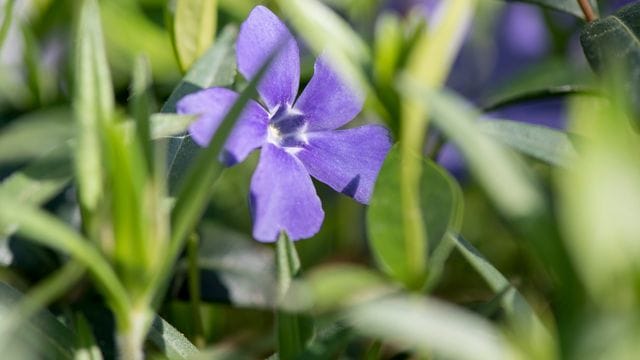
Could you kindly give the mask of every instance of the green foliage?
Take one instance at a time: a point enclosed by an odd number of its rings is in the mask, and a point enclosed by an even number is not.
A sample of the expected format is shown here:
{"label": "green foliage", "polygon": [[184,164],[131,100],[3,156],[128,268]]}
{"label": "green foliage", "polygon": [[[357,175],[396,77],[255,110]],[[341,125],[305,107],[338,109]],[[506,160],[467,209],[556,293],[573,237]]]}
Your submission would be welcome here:
{"label": "green foliage", "polygon": [[[638,4],[633,4],[608,17],[589,23],[566,24],[544,12],[547,53],[514,73],[502,65],[501,4],[466,0],[441,1],[437,17],[425,17],[423,12],[395,12],[373,0],[278,0],[265,3],[288,24],[301,45],[302,84],[309,81],[315,54],[326,53],[340,74],[366,95],[365,110],[354,123],[382,122],[392,129],[396,142],[382,167],[368,208],[317,185],[326,216],[321,233],[294,246],[284,232],[276,244],[261,244],[250,239],[250,210],[245,201],[256,156],[228,171],[215,159],[247,100],[259,98],[255,88],[269,64],[265,64],[258,77],[247,82],[237,76],[235,46],[238,25],[258,1],[143,0],[131,1],[32,1],[32,6],[9,0],[4,3],[0,33],[0,205],[0,352],[7,358],[106,358],[233,359],[422,358],[487,359],[634,358],[638,351],[639,258],[640,140],[635,123],[638,111]],[[186,95],[211,86],[225,86],[241,94],[208,147],[196,147],[187,131],[197,116],[175,114],[177,102]],[[551,129],[497,113],[526,103],[534,110],[542,98],[565,101],[570,119],[566,129]],[[570,39],[581,28],[583,49],[598,78],[573,62]],[[527,0],[533,4],[583,17],[578,1]],[[446,141],[458,147],[470,173],[450,175]],[[532,32],[509,34],[517,49],[537,46]],[[469,97],[479,108],[447,88],[451,85],[467,95],[469,88],[483,88]],[[19,64],[5,64],[6,59],[19,59]]]}
{"label": "green foliage", "polygon": [[178,60],[183,72],[189,69],[194,62],[208,49],[213,41],[215,34],[217,22],[217,5],[215,0],[176,0],[173,27],[173,44]]}
{"label": "green foliage", "polygon": [[[397,145],[388,155],[379,175],[367,215],[367,220],[369,239],[374,254],[381,268],[387,273],[408,287],[423,287],[426,280],[426,273],[421,272],[423,268],[411,268],[406,259],[412,255],[407,252],[412,251],[401,234],[396,229],[403,227],[404,216],[397,195],[401,190],[399,176],[402,164],[400,150]],[[433,247],[437,246],[450,228],[454,231],[458,231],[462,220],[462,195],[459,186],[445,171],[429,160],[421,158],[423,169],[420,185],[420,204],[423,216],[421,220],[424,224]],[[419,159],[419,154],[414,156]]]}

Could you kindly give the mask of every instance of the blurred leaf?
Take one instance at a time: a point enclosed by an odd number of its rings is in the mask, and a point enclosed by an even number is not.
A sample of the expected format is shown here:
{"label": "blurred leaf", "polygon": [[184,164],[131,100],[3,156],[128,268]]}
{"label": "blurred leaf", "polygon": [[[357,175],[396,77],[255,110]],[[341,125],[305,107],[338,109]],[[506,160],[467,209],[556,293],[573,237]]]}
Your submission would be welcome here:
{"label": "blurred leaf", "polygon": [[[236,27],[228,26],[223,31],[216,42],[192,67],[175,89],[161,109],[161,113],[176,113],[176,103],[184,96],[202,89],[215,86],[227,86],[232,84],[236,73],[235,50],[234,44],[237,33]],[[170,189],[172,193],[175,191],[187,169],[200,151],[199,147],[186,135],[169,140],[168,171]]]}
{"label": "blurred leaf", "polygon": [[547,127],[508,120],[488,120],[478,122],[479,127],[484,133],[525,154],[553,165],[560,166],[568,166],[575,160],[578,155],[577,150],[571,138],[567,133]]}
{"label": "blurred leaf", "polygon": [[77,126],[77,148],[75,152],[76,167],[79,197],[81,206],[86,210],[92,210],[96,208],[99,200],[103,194],[103,171],[101,162],[100,137],[100,124],[113,121],[114,104],[113,91],[103,40],[99,10],[97,0],[83,0],[76,31],[75,66],[75,80],[73,104]]}
{"label": "blurred leaf", "polygon": [[3,196],[0,199],[0,218],[11,224],[16,224],[19,228],[19,233],[38,243],[68,254],[80,263],[87,267],[103,290],[103,294],[111,301],[115,311],[121,314],[127,314],[129,298],[110,265],[89,241],[84,238],[68,225],[49,214],[39,209],[9,197]]}
{"label": "blurred leaf", "polygon": [[30,112],[13,120],[9,125],[3,127],[0,133],[0,163],[16,163],[31,159],[40,156],[49,152],[56,147],[64,146],[64,143],[73,138],[74,133],[73,122],[70,121],[71,111],[65,107],[49,108]]}
{"label": "blurred leaf", "polygon": [[177,54],[178,61],[183,71],[187,71],[191,66],[210,46],[214,39],[216,29],[217,15],[217,0],[176,0],[175,9],[173,46]]}
{"label": "blurred leaf", "polygon": [[352,306],[359,303],[383,297],[398,291],[398,288],[378,273],[363,266],[348,264],[332,264],[313,270],[304,277],[302,283],[294,283],[293,289],[285,299],[284,306],[303,308],[307,305],[319,313],[331,312]]}
{"label": "blurred leaf", "polygon": [[133,70],[131,87],[130,110],[134,117],[136,122],[136,135],[139,143],[143,150],[144,157],[147,163],[149,171],[153,170],[154,155],[151,140],[151,121],[150,117],[154,106],[154,97],[152,91],[152,84],[150,64],[146,57],[141,56],[136,59]]}
{"label": "blurred leaf", "polygon": [[629,99],[635,118],[636,122],[640,121],[640,4],[636,3],[625,7],[613,15],[595,21],[587,25],[583,30],[580,37],[584,52],[592,68],[603,74],[609,71],[625,71],[625,84],[626,90],[624,96]]}
{"label": "blurred leaf", "polygon": [[274,261],[275,257],[271,249],[260,245],[245,235],[235,232],[206,221],[200,228],[200,246],[198,263],[202,272],[201,279],[202,298],[206,301],[227,302],[237,307],[272,308],[275,304],[276,285]]}
{"label": "blurred leaf", "polygon": [[374,50],[375,50],[374,63],[374,73],[377,81],[383,85],[388,86],[392,85],[392,82],[398,67],[401,55],[404,39],[403,29],[399,17],[392,13],[383,13],[376,22]]}
{"label": "blurred leaf", "polygon": [[[419,273],[420,269],[412,269],[406,259],[410,250],[403,239],[403,234],[398,231],[406,220],[401,208],[401,204],[399,194],[401,190],[400,175],[402,160],[400,153],[400,147],[396,146],[390,152],[379,174],[367,214],[367,224],[370,243],[375,256],[383,270],[407,286],[416,285],[410,283],[420,278],[422,283],[417,288],[423,287],[426,277],[426,273]],[[422,164],[423,170],[420,185],[420,197],[419,202],[422,209],[423,220],[430,241],[435,248],[449,229],[460,229],[462,218],[462,194],[458,185],[445,171],[428,159],[415,155]]]}
{"label": "blurred leaf", "polygon": [[130,73],[136,58],[142,53],[149,58],[155,80],[159,82],[174,82],[179,76],[178,68],[174,56],[171,56],[171,43],[170,38],[163,28],[147,16],[137,1],[101,1],[100,5],[102,10],[106,40],[109,50],[108,54],[110,62],[114,68],[115,74],[121,75],[115,79],[123,82]]}
{"label": "blurred leaf", "polygon": [[346,310],[344,315],[348,322],[359,333],[403,346],[426,356],[435,354],[446,358],[475,360],[484,359],[496,360],[509,358],[509,349],[499,330],[483,318],[456,307],[433,299],[403,296],[395,296],[363,303]]}
{"label": "blurred leaf", "polygon": [[148,340],[152,342],[168,360],[183,360],[190,359],[199,354],[198,349],[181,333],[159,316],[156,316],[153,322],[148,335]]}
{"label": "blurred leaf", "polygon": [[[1,351],[7,358],[23,358],[27,356],[31,358],[54,359],[74,359],[74,333],[59,321],[48,311],[42,310],[14,333],[10,334],[3,334],[3,340],[12,340],[8,342],[2,341]],[[7,319],[17,304],[25,300],[24,294],[4,282],[0,282],[0,313],[3,319]],[[6,326],[3,322],[2,326]]]}
{"label": "blurred leaf", "polygon": [[13,11],[15,3],[15,0],[7,0],[4,5],[3,11],[3,15],[1,20],[0,29],[0,50],[2,50],[5,41],[9,31],[13,19],[14,13]]}
{"label": "blurred leaf", "polygon": [[[31,163],[23,169],[15,172],[1,182],[0,187],[0,198],[12,198],[24,204],[30,204],[38,206],[46,202],[61,191],[69,182],[73,173],[69,154],[70,150],[68,146],[64,146],[61,148],[57,149],[46,156]],[[0,240],[13,234],[17,229],[18,224],[10,222],[4,218],[0,218]]]}
{"label": "blurred leaf", "polygon": [[535,351],[537,358],[552,358],[553,350],[553,339],[538,316],[521,293],[485,258],[480,254],[478,250],[460,236],[449,232],[447,240],[452,242],[465,258],[487,283],[492,290],[497,294],[501,294],[500,299],[500,303],[506,314],[508,321],[516,332],[518,339],[526,339],[527,351],[531,352]]}
{"label": "blurred leaf", "polygon": [[350,340],[354,337],[351,329],[348,328],[340,324],[333,324],[318,331],[318,333],[306,347],[302,353],[294,359],[301,360],[323,360],[329,358],[334,358],[342,349],[346,347]]}
{"label": "blurred leaf", "polygon": [[590,72],[585,69],[578,70],[564,59],[554,57],[531,66],[502,82],[490,90],[481,102],[483,111],[487,112],[505,106],[531,100],[585,93],[596,93]]}
{"label": "blurred leaf", "polygon": [[151,115],[150,121],[151,129],[151,138],[155,140],[174,136],[180,137],[189,136],[185,134],[190,124],[194,122],[197,118],[197,116],[191,115],[184,115],[169,113],[157,113]]}
{"label": "blurred leaf", "polygon": [[75,360],[102,360],[103,356],[98,346],[91,330],[91,327],[85,317],[80,314],[77,315],[75,320],[76,340],[76,350],[74,356]]}
{"label": "blurred leaf", "polygon": [[594,301],[615,309],[632,303],[631,298],[638,302],[637,280],[640,273],[637,266],[637,260],[640,256],[640,243],[637,238],[640,233],[640,223],[635,215],[640,213],[640,137],[626,117],[621,98],[625,91],[622,86],[604,90],[611,98],[597,101],[592,98],[574,99],[573,128],[580,131],[588,140],[580,147],[581,155],[570,167],[558,170],[560,216],[566,235],[565,240],[573,261],[582,279],[589,289]]}
{"label": "blurred leaf", "polygon": [[[505,0],[508,2],[512,1],[519,2],[523,2],[535,4],[545,7],[565,12],[573,15],[580,18],[584,18],[584,15],[581,9],[577,0]],[[589,0],[590,3],[593,9],[596,14],[598,13],[598,6],[596,0]]]}
{"label": "blurred leaf", "polygon": [[[368,47],[364,41],[352,28],[348,23],[327,6],[319,1],[315,0],[280,0],[278,3],[284,13],[288,15],[296,29],[302,33],[305,38],[315,50],[319,53],[325,48],[330,51],[335,48],[341,53],[346,55],[351,60],[359,64],[365,64],[370,62],[370,52]],[[317,46],[321,44],[325,44],[325,46]],[[332,46],[327,46],[330,42]]]}
{"label": "blurred leaf", "polygon": [[452,93],[445,91],[435,92],[419,86],[409,79],[404,80],[406,95],[418,98],[431,106],[434,123],[462,152],[469,164],[471,170],[501,211],[511,216],[519,217],[538,213],[544,206],[542,195],[535,182],[520,159],[499,144],[494,142],[488,135],[484,135],[476,121],[480,116],[479,112],[471,107],[467,102]]}

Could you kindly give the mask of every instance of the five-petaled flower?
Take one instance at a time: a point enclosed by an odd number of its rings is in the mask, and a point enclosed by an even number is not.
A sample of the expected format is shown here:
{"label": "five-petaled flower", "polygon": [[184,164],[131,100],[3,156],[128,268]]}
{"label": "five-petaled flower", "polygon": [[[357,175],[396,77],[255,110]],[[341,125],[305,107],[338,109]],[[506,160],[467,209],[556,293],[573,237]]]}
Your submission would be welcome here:
{"label": "five-petaled flower", "polygon": [[[361,111],[363,99],[336,74],[322,56],[316,60],[313,77],[297,100],[300,70],[299,50],[296,41],[283,23],[267,8],[260,6],[254,8],[241,27],[237,42],[237,59],[239,72],[247,79],[253,78],[271,57],[272,61],[257,88],[265,106],[251,100],[243,110],[220,155],[221,161],[230,166],[244,160],[253,149],[262,148],[258,165],[251,180],[250,203],[254,222],[253,235],[259,241],[274,242],[282,230],[293,240],[311,237],[319,231],[324,217],[324,213],[310,176],[351,197],[362,203],[368,203],[378,173],[391,144],[388,132],[383,126],[367,125],[350,129],[336,130],[350,121]],[[205,146],[210,142],[221,121],[238,97],[236,93],[225,88],[209,88],[184,97],[177,105],[179,113],[200,115],[188,130],[196,144]]]}

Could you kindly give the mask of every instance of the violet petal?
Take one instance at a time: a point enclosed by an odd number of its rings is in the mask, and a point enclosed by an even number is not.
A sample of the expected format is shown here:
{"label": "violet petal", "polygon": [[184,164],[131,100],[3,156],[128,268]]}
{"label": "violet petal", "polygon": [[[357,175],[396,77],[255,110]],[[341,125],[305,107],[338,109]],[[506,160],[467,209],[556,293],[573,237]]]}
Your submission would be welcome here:
{"label": "violet petal", "polygon": [[295,108],[304,114],[309,122],[309,131],[324,130],[331,130],[336,129],[344,125],[350,121],[361,111],[363,103],[363,97],[355,90],[346,83],[336,72],[331,69],[329,62],[324,56],[320,56],[316,61],[314,68],[314,75],[300,96],[295,105]]}
{"label": "violet petal", "polygon": [[[208,145],[223,119],[239,96],[237,93],[225,88],[209,88],[186,96],[177,103],[177,112],[181,114],[196,114],[200,116],[189,128],[189,133],[197,144],[204,147]],[[225,153],[241,162],[252,150],[262,145],[266,136],[268,120],[268,114],[257,102],[250,100],[246,105],[225,145]]]}
{"label": "violet petal", "polygon": [[237,42],[237,58],[239,71],[245,78],[250,79],[254,77],[263,65],[272,55],[274,51],[279,51],[266,73],[258,85],[258,91],[271,111],[280,104],[292,104],[299,88],[300,66],[299,51],[296,41],[287,28],[276,15],[263,6],[256,6],[241,26]]}
{"label": "violet petal", "polygon": [[359,202],[367,204],[370,199],[378,173],[391,146],[390,136],[387,129],[378,125],[367,125],[351,129],[308,133],[308,145],[296,155],[304,164],[311,175],[336,190],[354,198]]}
{"label": "violet petal", "polygon": [[317,195],[311,179],[304,166],[300,161],[284,150],[269,143],[263,147],[258,165],[252,177],[250,199],[254,221],[253,232],[254,239],[264,242],[274,242],[281,231],[285,231],[292,240],[297,240],[310,237],[316,234],[320,229],[324,216],[320,200]]}

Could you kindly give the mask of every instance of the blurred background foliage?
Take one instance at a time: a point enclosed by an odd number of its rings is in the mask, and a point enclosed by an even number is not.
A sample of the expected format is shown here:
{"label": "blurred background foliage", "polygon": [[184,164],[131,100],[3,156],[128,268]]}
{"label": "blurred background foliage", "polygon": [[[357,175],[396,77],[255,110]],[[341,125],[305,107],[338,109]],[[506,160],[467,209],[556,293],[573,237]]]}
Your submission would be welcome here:
{"label": "blurred background foliage", "polygon": [[[521,358],[633,358],[639,349],[640,239],[640,173],[638,132],[627,120],[629,87],[620,86],[628,76],[623,74],[602,85],[589,66],[579,39],[586,22],[573,15],[537,5],[545,1],[517,2],[479,1],[445,85],[467,100],[461,106],[474,106],[482,119],[475,130],[495,137],[528,156],[520,157],[547,206],[535,220],[521,218],[505,211],[464,157],[465,149],[446,141],[452,137],[438,121],[430,129],[424,152],[448,172],[427,161],[423,171],[446,177],[442,191],[460,195],[464,214],[435,238],[429,237],[430,267],[425,286],[433,297],[454,304],[501,325],[510,322],[508,303],[526,307],[538,315],[555,340],[534,331],[535,341],[528,341],[519,327],[493,327],[460,317],[448,305],[437,303],[422,307],[407,298],[360,308],[335,325],[337,303],[394,291],[393,270],[373,273],[381,260],[379,244],[368,241],[366,208],[318,183],[326,218],[319,235],[296,244],[304,274],[309,273],[308,285],[318,297],[314,306],[318,342],[302,358],[326,358],[341,348],[345,358],[411,358],[421,336],[437,338],[438,331],[455,334],[457,321],[485,334],[476,339],[479,357],[491,358],[492,334],[506,338]],[[77,0],[1,0],[0,5],[0,46],[0,191],[39,205],[78,229],[81,223],[76,191],[70,180],[69,142],[75,136],[72,107],[74,28],[80,7]],[[198,229],[199,249],[200,317],[194,318],[187,258],[181,260],[158,313],[199,347],[208,344],[202,358],[247,357],[269,357],[275,346],[272,309],[278,298],[274,246],[253,242],[247,198],[250,178],[258,157],[254,154],[248,161],[225,171],[218,181]],[[197,39],[191,44],[175,43],[176,36],[186,36],[175,20],[181,15],[174,0],[110,0],[99,2],[106,48],[114,89],[117,113],[123,115],[131,97],[132,68],[141,53],[148,59],[152,89],[151,111],[156,113],[188,70],[214,39]],[[398,77],[422,31],[434,21],[435,0],[324,0],[366,42],[372,61],[364,71],[378,102],[369,101],[357,122],[383,122],[401,139],[403,93],[397,89]],[[24,327],[14,347],[22,357],[70,357],[50,351],[61,344],[54,339],[31,349],[29,330],[55,334],[91,354],[94,341],[105,358],[115,357],[114,318],[89,280],[74,281],[35,321],[34,329]],[[0,311],[10,311],[21,295],[69,262],[67,256],[26,240],[0,218],[0,295],[9,299],[0,303]],[[201,10],[216,17],[210,33],[222,34],[229,24],[239,24],[257,3],[289,15],[286,1],[217,0],[217,8]],[[166,340],[168,325],[154,323],[151,331],[149,348],[150,353],[173,357]],[[313,75],[313,45],[301,38],[303,83]],[[546,135],[503,126],[497,121],[506,119],[563,131]],[[631,1],[598,1],[600,15],[605,17]],[[38,330],[38,326],[60,326],[52,314],[78,333],[65,339],[62,329]],[[240,89],[247,83],[230,72],[217,82]],[[469,354],[442,350],[437,343],[424,351],[467,359]],[[639,9],[628,18],[638,41]],[[638,78],[638,48],[630,65]],[[446,112],[434,104],[434,116],[446,118]],[[408,335],[388,324],[391,320],[403,325]],[[443,206],[437,193],[424,196]],[[305,303],[293,293],[292,307]],[[425,326],[415,331],[416,341],[411,340],[411,328]],[[357,338],[347,324],[366,336]],[[15,178],[16,170],[24,170],[25,178]],[[576,290],[566,284],[576,276]],[[393,331],[406,338],[395,341]],[[448,233],[452,226],[462,237]],[[576,142],[581,157],[574,157]],[[608,57],[619,55],[608,48]],[[582,40],[589,46],[589,33]]]}

